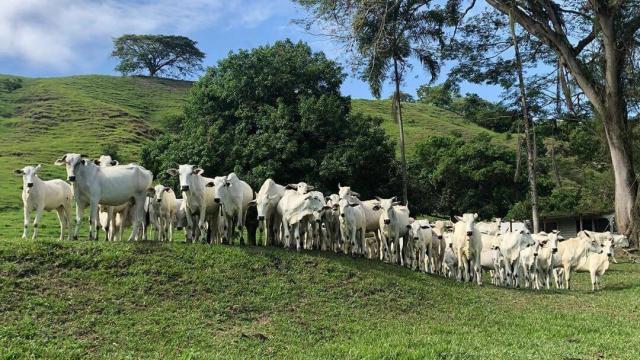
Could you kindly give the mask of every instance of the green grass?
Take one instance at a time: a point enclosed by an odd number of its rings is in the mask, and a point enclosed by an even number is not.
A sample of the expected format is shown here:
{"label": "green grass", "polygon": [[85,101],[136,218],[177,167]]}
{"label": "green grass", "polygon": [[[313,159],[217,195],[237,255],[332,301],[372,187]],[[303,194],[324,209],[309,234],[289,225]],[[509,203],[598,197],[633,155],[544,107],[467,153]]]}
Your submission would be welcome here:
{"label": "green grass", "polygon": [[[402,103],[407,156],[412,156],[418,143],[426,137],[436,135],[460,135],[467,139],[482,134],[488,135],[494,143],[504,145],[515,149],[515,140],[507,139],[505,134],[500,134],[481,127],[464,119],[460,116],[450,111],[442,109],[432,105],[417,103]],[[384,120],[382,125],[386,132],[399,144],[399,132],[398,125],[392,114],[391,100],[374,100],[354,99],[352,103],[352,111],[374,116],[380,117]]]}
{"label": "green grass", "polygon": [[[640,356],[638,304],[640,293],[640,267],[629,264],[616,264],[604,277],[604,290],[591,294],[586,274],[577,275],[577,290],[538,292],[472,285],[410,271],[378,262],[318,252],[297,253],[274,248],[175,244],[38,240],[18,240],[18,232],[1,230],[0,246],[0,350],[0,358],[265,358],[429,358],[452,359],[488,358],[521,359],[636,359]],[[56,237],[57,229],[53,214],[48,214],[41,238]],[[2,223],[19,219],[19,214],[3,213]]]}
{"label": "green grass", "polygon": [[[44,164],[43,178],[64,177],[64,170],[51,164],[61,154],[72,151],[97,156],[103,144],[117,143],[125,161],[136,161],[140,146],[161,132],[165,115],[180,113],[191,83],[178,81],[104,76],[79,76],[62,78],[24,79],[24,87],[10,94],[0,90],[0,202],[0,359],[8,358],[332,358],[438,358],[445,359],[504,358],[593,359],[597,358],[636,359],[640,354],[639,331],[640,266],[631,264],[614,265],[603,280],[605,290],[591,294],[588,276],[579,273],[576,280],[577,290],[535,292],[465,284],[376,262],[317,252],[295,253],[279,249],[195,244],[117,243],[51,240],[59,237],[56,213],[45,213],[38,241],[20,240],[22,219],[19,178],[8,175],[16,168],[37,163]],[[460,119],[455,114],[426,105],[407,104],[404,109],[409,156],[424,136],[458,133],[467,138],[485,132],[496,142],[512,147],[512,141]],[[385,129],[397,140],[397,126],[391,118],[389,101],[353,100],[353,110],[383,117]],[[81,236],[86,236],[86,221]]]}
{"label": "green grass", "polygon": [[21,180],[10,176],[12,171],[27,165],[43,164],[42,178],[64,177],[64,169],[53,166],[53,162],[66,152],[76,152],[98,157],[103,144],[118,143],[123,158],[127,161],[137,161],[141,145],[161,132],[162,120],[166,115],[180,113],[191,85],[191,82],[135,77],[120,77],[92,75],[55,78],[23,78],[23,88],[10,93],[0,89],[0,173],[5,181],[0,181],[0,211],[21,206],[20,193]]}

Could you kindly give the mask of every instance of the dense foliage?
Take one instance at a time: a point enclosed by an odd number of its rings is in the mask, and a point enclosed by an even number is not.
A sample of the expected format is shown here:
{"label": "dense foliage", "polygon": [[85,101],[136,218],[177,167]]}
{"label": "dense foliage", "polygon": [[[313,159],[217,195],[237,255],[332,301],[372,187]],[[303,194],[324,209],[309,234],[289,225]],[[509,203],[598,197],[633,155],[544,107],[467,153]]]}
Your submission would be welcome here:
{"label": "dense foliage", "polygon": [[269,177],[280,183],[304,181],[328,191],[336,191],[338,182],[350,184],[365,196],[387,193],[389,183],[396,178],[397,170],[394,145],[380,126],[381,120],[350,113],[350,98],[340,95],[340,86],[344,78],[341,68],[322,54],[312,52],[308,45],[287,40],[250,50],[243,50],[231,54],[209,70],[194,86],[182,122],[171,126],[178,132],[164,136],[144,149],[142,155],[143,164],[167,181],[163,171],[180,163],[191,163],[201,166],[209,176],[221,175],[234,171],[257,190],[263,181]]}
{"label": "dense foliage", "polygon": [[514,183],[515,164],[513,151],[492,143],[490,137],[482,136],[467,140],[461,137],[445,136],[430,136],[418,146],[415,161],[411,164],[412,194],[417,196],[416,203],[417,211],[430,214],[451,215],[467,212],[478,212],[481,217],[504,216],[512,205],[526,196],[526,183],[522,180]]}
{"label": "dense foliage", "polygon": [[115,70],[125,75],[140,74],[144,71],[148,71],[149,76],[153,77],[159,74],[168,77],[180,78],[194,74],[202,69],[201,63],[206,55],[196,47],[198,43],[184,36],[162,35],[143,35],[125,34],[113,40],[114,48],[111,55],[121,60]]}

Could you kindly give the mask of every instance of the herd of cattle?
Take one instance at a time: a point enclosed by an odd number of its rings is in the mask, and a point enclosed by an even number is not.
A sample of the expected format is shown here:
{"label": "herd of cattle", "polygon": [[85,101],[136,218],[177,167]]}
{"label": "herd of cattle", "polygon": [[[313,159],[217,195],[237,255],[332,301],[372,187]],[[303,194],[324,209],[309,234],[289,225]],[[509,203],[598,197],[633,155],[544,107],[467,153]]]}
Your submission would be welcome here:
{"label": "herd of cattle", "polygon": [[[255,234],[256,226],[263,235],[264,244],[300,249],[316,249],[378,259],[425,272],[482,284],[482,271],[489,271],[492,284],[548,290],[553,282],[557,288],[571,288],[571,277],[574,272],[590,272],[593,291],[599,288],[600,278],[608,268],[614,246],[629,246],[626,237],[604,232],[581,231],[575,238],[565,239],[557,232],[531,234],[524,223],[504,223],[499,219],[489,222],[479,222],[477,214],[465,214],[450,221],[416,220],[410,217],[409,209],[392,198],[378,198],[364,201],[350,187],[338,185],[338,193],[326,196],[304,182],[282,186],[267,178],[257,194],[234,173],[213,178],[205,177],[202,170],[190,164],[167,170],[168,175],[178,176],[182,198],[177,198],[172,188],[162,185],[152,186],[153,173],[136,164],[120,165],[108,155],[92,161],[83,155],[69,153],[56,161],[54,165],[65,166],[69,183],[59,179],[43,181],[37,175],[42,165],[30,166],[14,171],[23,178],[24,227],[23,238],[27,237],[31,211],[36,212],[32,237],[36,238],[42,211],[57,210],[63,239],[66,231],[69,238],[77,239],[85,207],[89,209],[89,239],[97,239],[99,228],[104,231],[107,240],[120,240],[125,227],[133,227],[129,240],[146,239],[148,229],[155,229],[155,238],[161,241],[172,241],[174,229],[184,229],[187,241],[204,241],[217,244],[231,244],[236,237],[244,245],[243,230]],[[76,227],[71,230],[72,202],[76,205]],[[252,207],[257,215],[246,216]]]}

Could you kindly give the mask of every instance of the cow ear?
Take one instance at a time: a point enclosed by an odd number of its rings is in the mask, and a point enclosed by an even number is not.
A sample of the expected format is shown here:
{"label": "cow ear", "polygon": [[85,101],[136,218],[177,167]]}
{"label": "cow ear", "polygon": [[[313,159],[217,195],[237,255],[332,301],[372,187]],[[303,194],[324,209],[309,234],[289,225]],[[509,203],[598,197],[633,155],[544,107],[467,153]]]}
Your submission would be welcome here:
{"label": "cow ear", "polygon": [[454,216],[455,220],[456,220],[455,222],[463,221],[463,218],[459,216]]}
{"label": "cow ear", "polygon": [[208,187],[214,187],[215,185],[213,181],[208,182],[205,186]]}
{"label": "cow ear", "polygon": [[474,213],[474,220],[477,220],[478,218],[478,214],[476,213]]}
{"label": "cow ear", "polygon": [[65,154],[62,158],[58,159],[54,162],[54,165],[61,166],[65,165],[66,156]]}
{"label": "cow ear", "polygon": [[147,187],[147,193],[148,195],[152,195],[155,194],[155,189],[153,187],[149,187],[148,189]]}
{"label": "cow ear", "polygon": [[376,196],[375,195],[375,199],[379,201],[380,203],[382,200],[380,197]]}
{"label": "cow ear", "polygon": [[297,184],[287,184],[285,188],[287,189],[296,190],[297,190]]}
{"label": "cow ear", "polygon": [[307,191],[311,191],[315,189],[315,187],[310,185],[307,186]]}
{"label": "cow ear", "polygon": [[119,165],[119,162],[116,160],[112,160],[111,163],[112,166],[116,166]]}
{"label": "cow ear", "polygon": [[34,173],[38,173],[42,168],[41,164],[39,164],[35,167],[34,172]]}
{"label": "cow ear", "polygon": [[324,210],[328,210],[333,208],[332,207],[328,205],[324,205],[323,208]]}
{"label": "cow ear", "polygon": [[168,192],[172,190],[170,187],[166,187],[166,185],[163,190],[166,192]]}
{"label": "cow ear", "polygon": [[100,166],[101,163],[100,160],[96,159],[95,161],[94,159],[94,164]]}
{"label": "cow ear", "polygon": [[352,195],[356,197],[360,197],[361,195],[357,192],[352,191]]}
{"label": "cow ear", "polygon": [[197,168],[193,170],[193,173],[197,175],[202,175],[204,172],[205,171],[201,168]]}
{"label": "cow ear", "polygon": [[22,169],[17,169],[13,171],[14,175],[18,176],[22,176],[24,173]]}
{"label": "cow ear", "polygon": [[167,169],[165,172],[170,175],[173,176],[177,176],[179,173],[178,169],[176,169],[170,168],[172,169]]}

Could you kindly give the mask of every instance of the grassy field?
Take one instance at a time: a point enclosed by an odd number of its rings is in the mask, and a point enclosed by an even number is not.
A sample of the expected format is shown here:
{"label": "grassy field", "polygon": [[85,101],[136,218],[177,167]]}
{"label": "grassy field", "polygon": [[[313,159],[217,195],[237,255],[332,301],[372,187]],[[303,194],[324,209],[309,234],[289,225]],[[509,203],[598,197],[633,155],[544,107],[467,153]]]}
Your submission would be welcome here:
{"label": "grassy field", "polygon": [[20,193],[21,179],[10,175],[13,170],[28,165],[43,164],[42,178],[64,177],[64,169],[53,166],[53,162],[66,152],[78,152],[98,157],[103,144],[118,144],[122,158],[129,161],[137,159],[141,144],[160,133],[164,116],[181,112],[191,83],[180,81],[131,77],[96,76],[77,76],[60,78],[24,79],[22,88],[10,93],[0,89],[0,173],[4,181],[0,181],[0,211],[21,206]]}
{"label": "grassy field", "polygon": [[[604,278],[604,291],[590,293],[587,274],[579,274],[576,282],[578,290],[536,292],[465,284],[372,261],[316,252],[298,253],[272,248],[146,242],[142,243],[39,240],[20,240],[13,236],[2,236],[0,243],[0,350],[0,358],[243,358],[349,358],[530,359],[637,359],[640,355],[639,330],[640,267],[629,264],[614,265]],[[58,229],[49,219],[43,233],[54,237]]]}

